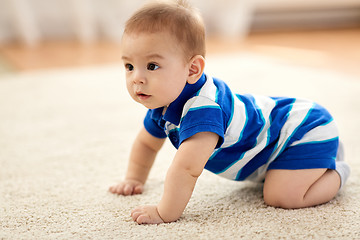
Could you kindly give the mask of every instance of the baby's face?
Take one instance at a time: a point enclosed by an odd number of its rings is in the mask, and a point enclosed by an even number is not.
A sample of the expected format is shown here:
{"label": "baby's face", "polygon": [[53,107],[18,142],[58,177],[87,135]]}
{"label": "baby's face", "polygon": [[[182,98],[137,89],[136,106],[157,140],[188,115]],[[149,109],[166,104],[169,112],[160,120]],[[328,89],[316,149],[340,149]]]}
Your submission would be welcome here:
{"label": "baby's face", "polygon": [[149,109],[153,109],[161,107],[166,107],[178,97],[182,91],[187,81],[189,74],[189,64],[185,63],[183,53],[178,43],[167,33],[159,33],[149,34],[141,33],[139,34],[124,34],[122,42],[122,57],[126,72],[126,81],[128,91],[133,99]]}

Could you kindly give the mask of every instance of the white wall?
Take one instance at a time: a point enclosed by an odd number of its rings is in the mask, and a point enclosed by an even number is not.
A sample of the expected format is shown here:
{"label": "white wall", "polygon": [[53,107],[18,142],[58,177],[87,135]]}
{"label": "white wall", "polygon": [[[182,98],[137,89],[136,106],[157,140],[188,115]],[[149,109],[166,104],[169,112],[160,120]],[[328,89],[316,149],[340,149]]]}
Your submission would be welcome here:
{"label": "white wall", "polygon": [[[112,41],[119,41],[121,37],[123,24],[128,17],[139,7],[146,1],[144,0],[0,0],[0,42],[20,41],[28,45],[34,45],[44,39],[76,39],[82,42],[91,42],[101,39],[106,39]],[[285,0],[188,0],[202,12],[204,18],[208,33],[220,34],[224,36],[243,36],[247,34],[251,25],[254,21],[254,16],[261,20],[261,16],[253,13],[264,13],[280,10],[299,10],[349,8],[360,7],[360,0],[305,0],[299,1]],[[271,22],[271,18],[265,18],[264,22]]]}

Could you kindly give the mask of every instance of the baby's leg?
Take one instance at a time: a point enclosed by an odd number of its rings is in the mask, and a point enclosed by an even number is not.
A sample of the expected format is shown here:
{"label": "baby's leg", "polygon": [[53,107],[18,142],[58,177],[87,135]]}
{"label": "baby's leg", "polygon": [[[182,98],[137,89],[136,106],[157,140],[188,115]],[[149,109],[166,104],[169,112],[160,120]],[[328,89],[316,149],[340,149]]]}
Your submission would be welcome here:
{"label": "baby's leg", "polygon": [[271,206],[286,208],[300,208],[313,206],[327,202],[334,198],[340,187],[340,176],[335,170],[325,169],[305,169],[303,170],[269,170],[266,176],[263,190],[265,203]]}

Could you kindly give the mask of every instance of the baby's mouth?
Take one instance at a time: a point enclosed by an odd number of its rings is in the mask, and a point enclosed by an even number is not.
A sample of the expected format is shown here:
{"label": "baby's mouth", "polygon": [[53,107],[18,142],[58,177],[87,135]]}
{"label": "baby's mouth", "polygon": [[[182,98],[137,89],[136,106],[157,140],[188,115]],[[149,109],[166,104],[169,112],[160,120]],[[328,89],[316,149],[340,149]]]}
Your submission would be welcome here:
{"label": "baby's mouth", "polygon": [[148,99],[151,95],[148,95],[144,93],[140,92],[136,92],[136,96],[137,95],[139,99],[144,100]]}

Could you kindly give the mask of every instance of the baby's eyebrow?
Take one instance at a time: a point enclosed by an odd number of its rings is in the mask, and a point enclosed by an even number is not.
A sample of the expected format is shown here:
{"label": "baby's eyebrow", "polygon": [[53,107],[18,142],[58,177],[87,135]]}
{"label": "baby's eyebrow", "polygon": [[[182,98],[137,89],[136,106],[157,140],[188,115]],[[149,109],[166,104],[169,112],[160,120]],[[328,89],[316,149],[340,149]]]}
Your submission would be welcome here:
{"label": "baby's eyebrow", "polygon": [[130,59],[130,58],[126,56],[122,56],[122,60],[124,60],[129,61]]}
{"label": "baby's eyebrow", "polygon": [[155,58],[160,59],[164,59],[164,57],[162,55],[154,53],[155,54],[150,54],[145,57],[148,59],[154,59]]}
{"label": "baby's eyebrow", "polygon": [[[146,59],[165,59],[165,57],[159,54],[155,53],[154,54],[150,54],[145,56]],[[131,61],[131,58],[126,56],[122,56],[122,58],[121,56],[122,60],[127,61]]]}

